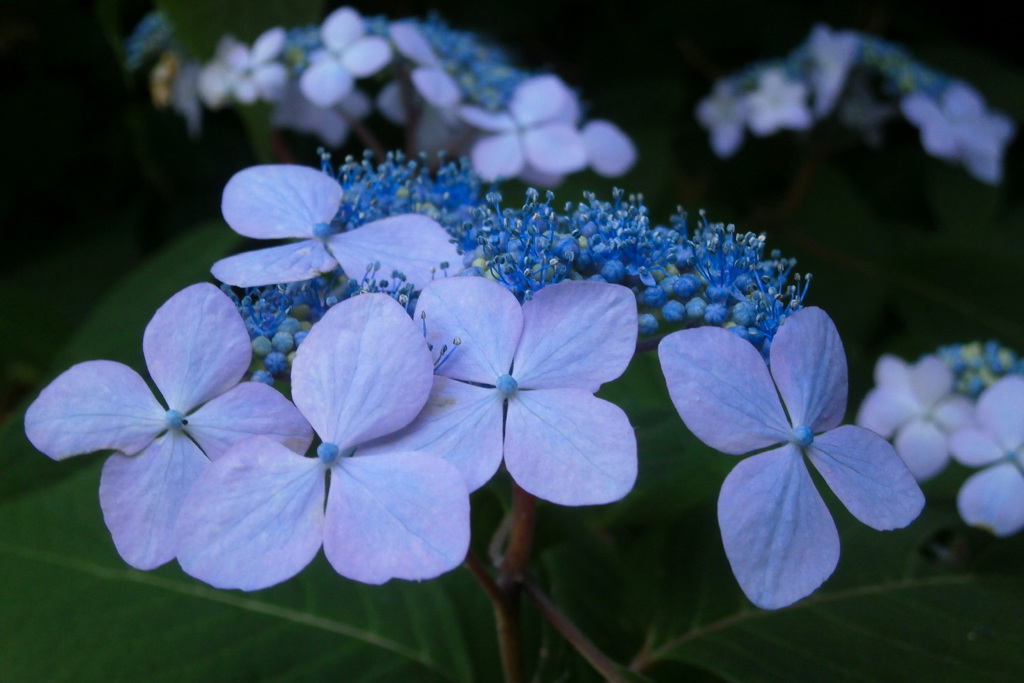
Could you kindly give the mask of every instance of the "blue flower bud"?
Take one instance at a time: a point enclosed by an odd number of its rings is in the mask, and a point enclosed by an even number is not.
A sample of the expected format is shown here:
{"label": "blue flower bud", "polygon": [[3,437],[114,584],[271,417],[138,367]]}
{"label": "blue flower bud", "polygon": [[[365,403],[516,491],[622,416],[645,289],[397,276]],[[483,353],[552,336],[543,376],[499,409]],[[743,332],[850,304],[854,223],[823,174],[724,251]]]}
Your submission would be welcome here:
{"label": "blue flower bud", "polygon": [[663,306],[667,300],[667,295],[663,289],[655,285],[647,287],[642,294],[642,300],[644,305],[657,308]]}
{"label": "blue flower bud", "polygon": [[658,329],[658,321],[653,315],[644,313],[638,317],[639,329],[639,333],[643,335],[652,335],[656,333]]}
{"label": "blue flower bud", "polygon": [[273,349],[272,342],[265,336],[261,335],[253,339],[251,343],[254,355],[261,358],[270,353]]}
{"label": "blue flower bud", "polygon": [[686,274],[679,277],[673,285],[673,291],[676,296],[683,300],[687,300],[694,296],[701,288],[701,282],[694,274]]}
{"label": "blue flower bud", "polygon": [[685,306],[678,301],[674,300],[667,302],[662,309],[662,314],[666,321],[671,322],[682,322],[686,316],[686,311]]}
{"label": "blue flower bud", "polygon": [[625,268],[621,261],[616,259],[609,261],[604,264],[601,270],[601,275],[607,282],[616,284],[621,282],[625,274]]}

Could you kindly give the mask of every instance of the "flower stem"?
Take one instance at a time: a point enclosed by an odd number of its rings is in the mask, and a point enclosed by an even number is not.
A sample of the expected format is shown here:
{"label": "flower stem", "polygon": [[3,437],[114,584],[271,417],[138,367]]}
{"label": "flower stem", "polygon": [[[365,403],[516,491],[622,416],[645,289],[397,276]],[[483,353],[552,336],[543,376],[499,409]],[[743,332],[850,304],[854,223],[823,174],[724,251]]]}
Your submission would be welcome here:
{"label": "flower stem", "polygon": [[355,132],[360,141],[372,152],[376,163],[381,163],[385,161],[387,157],[387,153],[383,145],[364,123],[355,116],[351,116],[346,113],[338,106],[336,110],[348,124],[353,132]]}

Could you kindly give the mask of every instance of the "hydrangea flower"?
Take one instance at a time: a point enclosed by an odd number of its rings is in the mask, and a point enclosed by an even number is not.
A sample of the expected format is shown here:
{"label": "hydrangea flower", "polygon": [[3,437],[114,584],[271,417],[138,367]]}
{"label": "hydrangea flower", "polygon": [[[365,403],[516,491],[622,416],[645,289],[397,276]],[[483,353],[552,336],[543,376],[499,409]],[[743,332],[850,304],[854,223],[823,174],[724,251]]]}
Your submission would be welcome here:
{"label": "hydrangea flower", "polygon": [[202,68],[198,82],[198,91],[204,102],[211,108],[220,108],[233,99],[241,104],[250,104],[258,100],[277,101],[283,92],[287,78],[287,70],[284,65],[276,60],[284,47],[286,34],[283,28],[275,27],[259,36],[251,49],[230,36],[223,37],[218,46],[214,60]]}
{"label": "hydrangea flower", "polygon": [[581,135],[572,124],[565,122],[565,114],[575,96],[560,79],[552,75],[540,75],[522,82],[516,89],[509,103],[507,112],[491,112],[478,106],[466,105],[460,108],[460,116],[468,123],[486,132],[474,145],[471,151],[472,164],[484,181],[515,177],[528,167],[540,173],[555,176],[583,169],[587,163],[587,151]]}
{"label": "hydrangea flower", "polygon": [[848,76],[856,60],[860,42],[856,33],[851,31],[833,31],[825,24],[818,24],[813,28],[808,40],[808,48],[814,64],[810,74],[810,79],[815,91],[814,113],[818,118],[822,118],[832,111],[839,96],[843,90]]}
{"label": "hydrangea flower", "polygon": [[102,360],[79,363],[58,376],[29,407],[25,419],[26,434],[35,447],[55,460],[103,449],[117,450],[106,462],[101,475],[100,500],[104,517],[118,551],[127,563],[139,569],[152,569],[174,558],[176,550],[172,531],[182,502],[191,485],[212,460],[218,459],[237,441],[249,435],[264,434],[267,441],[303,451],[311,442],[312,430],[293,405],[270,387],[254,382],[239,383],[249,366],[251,355],[249,336],[232,302],[213,285],[196,284],[176,294],[158,309],[144,332],[143,349],[151,377],[166,402],[166,409],[136,372],[123,364]]}
{"label": "hydrangea flower", "polygon": [[293,400],[321,440],[316,457],[307,458],[269,439],[257,437],[240,442],[201,475],[186,498],[177,525],[178,557],[184,571],[218,588],[260,589],[284,581],[303,569],[323,546],[328,561],[342,576],[376,585],[394,578],[414,580],[432,578],[461,564],[469,547],[469,505],[467,489],[458,470],[441,458],[396,447],[367,454],[360,445],[404,427],[420,412],[430,392],[434,361],[419,329],[401,306],[384,294],[366,294],[349,299],[330,309],[310,332],[296,354],[291,375]]}
{"label": "hydrangea flower", "polygon": [[297,82],[291,81],[286,88],[272,115],[271,124],[275,127],[315,135],[327,145],[336,148],[344,143],[350,132],[350,121],[359,121],[370,115],[373,105],[367,95],[357,88],[352,89],[342,100],[333,107],[320,107],[308,100],[302,93]]}
{"label": "hydrangea flower", "polygon": [[485,484],[503,460],[518,486],[540,498],[563,505],[603,504],[623,498],[633,486],[637,469],[635,435],[622,409],[593,395],[600,386],[623,373],[634,353],[637,330],[636,304],[630,289],[605,283],[568,281],[544,287],[521,305],[514,295],[495,282],[478,276],[438,279],[422,289],[415,314],[422,317],[430,341],[436,350],[458,338],[459,344],[438,369],[425,410],[406,429],[372,446],[423,450],[444,457],[461,471],[471,492]]}
{"label": "hydrangea flower", "polygon": [[1001,113],[988,111],[980,94],[966,83],[954,81],[942,93],[938,101],[924,92],[913,92],[901,100],[900,107],[907,119],[920,129],[922,145],[929,154],[948,161],[961,161],[974,177],[985,183],[998,184],[1002,178],[1002,159],[1006,146],[1015,134],[1015,127],[1011,120]]}
{"label": "hydrangea flower", "polygon": [[770,135],[782,129],[807,130],[813,123],[813,118],[807,104],[808,88],[804,83],[789,78],[782,68],[767,68],[760,73],[757,88],[747,96],[747,123],[750,129],[755,135],[762,136]]}
{"label": "hydrangea flower", "polygon": [[872,430],[888,440],[893,438],[896,451],[919,482],[929,479],[943,470],[948,463],[950,454],[949,435],[973,422],[974,407],[967,398],[954,394],[954,375],[937,356],[927,356],[911,366],[895,356],[885,355],[879,359],[875,369],[876,387],[869,391],[857,414],[856,424]]}
{"label": "hydrangea flower", "polygon": [[1024,529],[1024,377],[1010,375],[1001,379],[986,389],[980,396],[977,403],[977,427],[969,427],[959,430],[951,437],[950,446],[956,459],[964,465],[985,468],[967,479],[958,493],[957,502],[961,517],[970,524],[987,528],[998,536],[1007,536]]}
{"label": "hydrangea flower", "polygon": [[320,32],[323,48],[309,55],[310,64],[300,77],[300,86],[303,93],[311,102],[321,107],[330,107],[344,99],[352,90],[355,78],[366,77],[376,73],[391,61],[391,48],[387,41],[377,36],[366,35],[366,27],[362,16],[350,7],[342,7],[328,15],[321,27]]}
{"label": "hydrangea flower", "polygon": [[687,427],[703,442],[720,451],[736,455],[767,448],[739,463],[725,479],[718,501],[718,515],[726,554],[742,589],[753,603],[767,610],[784,607],[812,593],[833,571],[839,558],[839,540],[835,525],[806,468],[808,458],[837,496],[858,520],[878,530],[905,527],[918,515],[924,504],[923,494],[892,446],[870,430],[850,425],[840,426],[846,406],[847,366],[841,342],[832,321],[822,310],[812,307],[793,312],[779,330],[770,349],[771,370],[751,344],[724,329],[707,327],[683,330],[664,337],[658,349],[672,401]]}
{"label": "hydrangea flower", "polygon": [[728,158],[734,155],[742,145],[748,114],[748,106],[745,98],[732,81],[723,79],[716,82],[712,93],[699,102],[694,113],[699,123],[711,132],[711,146],[716,155],[722,158]]}
{"label": "hydrangea flower", "polygon": [[416,91],[426,102],[435,107],[444,108],[454,107],[461,100],[461,93],[458,85],[451,75],[445,70],[442,63],[420,30],[413,22],[392,22],[389,30],[391,38],[400,54],[409,60],[415,65],[409,76]]}
{"label": "hydrangea flower", "polygon": [[416,214],[387,217],[346,231],[347,223],[358,222],[358,216],[338,218],[344,196],[342,186],[329,175],[307,167],[288,165],[264,165],[241,170],[230,179],[223,192],[222,213],[229,226],[241,235],[263,239],[297,238],[301,241],[232,256],[216,262],[210,271],[222,282],[242,287],[301,281],[332,271],[340,265],[349,277],[360,278],[369,264],[380,263],[382,272],[401,271],[411,282],[421,285],[428,282],[441,262],[457,262],[458,254],[447,233],[432,219]]}

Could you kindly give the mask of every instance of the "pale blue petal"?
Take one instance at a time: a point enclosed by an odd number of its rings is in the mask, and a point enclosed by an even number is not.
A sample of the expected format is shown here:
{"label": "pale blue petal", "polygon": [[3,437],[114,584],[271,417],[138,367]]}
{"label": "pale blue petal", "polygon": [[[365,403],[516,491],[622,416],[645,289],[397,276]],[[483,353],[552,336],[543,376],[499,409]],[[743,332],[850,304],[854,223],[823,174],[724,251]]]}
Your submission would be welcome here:
{"label": "pale blue petal", "polygon": [[377,36],[365,36],[358,39],[350,46],[345,51],[341,61],[346,70],[357,78],[368,77],[378,72],[391,61],[392,53],[390,45],[386,40]]}
{"label": "pale blue petal", "polygon": [[150,570],[175,558],[174,527],[184,499],[192,485],[210,463],[201,452],[186,436],[176,432],[170,432],[155,440],[149,447],[135,456],[113,455],[105,462],[100,481],[99,496],[104,518],[118,552],[127,564],[138,569]]}
{"label": "pale blue petal", "polygon": [[814,485],[799,453],[794,446],[788,444],[741,461],[725,479],[718,501],[718,515],[725,551],[738,582],[751,602],[765,609],[776,609],[790,605],[813,592],[833,573],[838,561],[840,548],[838,534],[829,512]]}
{"label": "pale blue petal", "polygon": [[508,471],[520,487],[539,498],[562,505],[585,505],[604,504],[621,499],[632,489],[637,473],[636,440],[634,432],[625,413],[615,405],[595,397],[584,389],[545,389],[520,392],[508,402],[505,432],[505,460]]}
{"label": "pale blue petal", "polygon": [[433,578],[458,566],[465,558],[470,538],[468,493],[461,475],[455,467],[441,459],[424,453],[394,452],[387,454],[342,459],[332,470],[324,534],[324,550],[328,560],[338,573],[348,578],[370,584],[381,584],[393,578],[416,580]]}
{"label": "pale blue petal", "polygon": [[133,454],[145,448],[158,434],[166,429],[165,409],[159,405],[146,383],[134,370],[120,363],[101,360],[76,364],[53,380],[28,408],[25,417],[25,432],[30,442],[43,453],[56,460],[104,449],[112,449]]}
{"label": "pale blue petal", "polygon": [[158,309],[147,326],[143,338],[143,349],[150,375],[170,408],[186,413],[237,384],[248,368],[252,355],[249,336],[234,303],[213,284],[201,283],[189,287],[174,295]]}
{"label": "pale blue petal", "polygon": [[186,498],[175,530],[179,562],[186,573],[217,588],[225,589],[258,590],[284,581],[301,571],[315,556],[322,543],[325,490],[325,470],[318,459],[302,457],[266,437],[253,437],[237,444],[203,473]]}
{"label": "pale blue petal", "polygon": [[452,464],[459,470],[471,492],[477,489],[490,480],[501,464],[503,451],[503,400],[495,389],[477,386],[435,375],[430,396],[424,408],[412,423],[397,432],[360,446],[358,451],[359,455],[371,455],[384,452],[405,451],[423,452],[438,456]]}
{"label": "pale blue petal", "polygon": [[573,126],[561,123],[553,123],[529,129],[522,133],[521,142],[525,161],[532,167],[544,173],[553,174],[565,174],[581,170],[586,167],[588,161],[586,148],[582,134]]}
{"label": "pale blue petal", "polygon": [[794,426],[806,425],[816,432],[832,429],[841,423],[845,414],[848,388],[847,365],[842,343],[833,322],[823,310],[815,307],[801,309],[788,317],[772,340],[771,347],[771,372]]}
{"label": "pale blue petal", "polygon": [[957,461],[969,467],[982,467],[995,463],[1006,456],[1006,452],[991,434],[975,428],[964,428],[952,435],[949,440],[949,448]]}
{"label": "pale blue petal", "polygon": [[514,132],[483,136],[474,144],[470,153],[473,167],[485,182],[515,177],[523,168],[525,164],[519,133]]}
{"label": "pale blue petal", "polygon": [[434,66],[438,64],[438,60],[432,48],[422,33],[414,24],[406,22],[392,22],[389,27],[389,31],[391,38],[399,52],[407,58],[420,65]]}
{"label": "pale blue petal", "polygon": [[924,496],[911,473],[890,444],[872,431],[852,425],[844,425],[813,438],[813,443],[806,449],[807,455],[833,491],[856,518],[874,529],[887,530],[905,527],[919,515],[924,505]]}
{"label": "pale blue petal", "polygon": [[919,418],[915,418],[897,430],[894,441],[896,452],[918,481],[924,481],[940,473],[948,464],[950,451],[947,436],[933,423]]}
{"label": "pale blue petal", "polygon": [[619,377],[625,370],[634,355],[638,330],[636,299],[630,289],[619,285],[589,281],[565,281],[539,289],[522,307],[523,331],[515,354],[513,375],[521,387],[530,389],[575,387],[594,392],[604,383]]}
{"label": "pale blue petal", "polygon": [[354,79],[345,67],[333,57],[326,56],[321,59],[312,63],[303,73],[299,80],[300,89],[307,99],[317,106],[322,107],[330,107],[340,102],[351,92],[354,86]]}
{"label": "pale blue petal", "polygon": [[977,472],[967,479],[958,494],[957,503],[960,516],[969,524],[987,529],[998,536],[1009,536],[1024,528],[1024,475],[1014,463],[1004,462]]}
{"label": "pale blue petal", "polygon": [[355,9],[345,6],[334,11],[326,17],[321,27],[321,35],[322,41],[327,48],[335,52],[342,51],[366,33],[365,23],[361,15]]}
{"label": "pale blue petal", "polygon": [[232,446],[241,439],[254,435],[266,436],[297,453],[305,453],[312,441],[312,428],[295,406],[276,390],[260,382],[242,382],[223,394],[213,399],[188,416],[188,424],[183,430],[195,440],[211,460],[217,460]]}
{"label": "pale blue petal", "polygon": [[899,427],[907,423],[919,414],[920,406],[907,385],[899,382],[892,382],[876,386],[868,392],[858,411],[855,421],[857,425],[870,429],[885,438],[891,438]]}
{"label": "pale blue petal", "polygon": [[333,306],[311,330],[296,353],[291,372],[293,401],[323,441],[335,444],[342,450],[398,430],[413,420],[425,404],[432,386],[433,362],[421,331],[399,303],[386,294],[371,293],[358,295]]}
{"label": "pale blue petal", "polygon": [[517,86],[509,106],[509,110],[520,126],[526,127],[554,119],[566,106],[566,100],[574,96],[561,79],[553,75],[541,75],[527,79]]}
{"label": "pale blue petal", "polygon": [[319,240],[304,240],[298,242],[246,252],[219,260],[211,267],[211,274],[222,282],[238,287],[254,287],[300,281],[313,278],[332,271],[337,267],[338,263]]}
{"label": "pale blue petal", "polygon": [[583,127],[581,133],[587,153],[588,163],[595,172],[605,177],[616,177],[625,173],[636,163],[637,151],[631,140],[619,127],[608,121],[602,120],[592,120]]}
{"label": "pale blue petal", "polygon": [[461,95],[458,85],[454,80],[444,69],[437,67],[421,67],[414,70],[411,75],[412,81],[417,91],[428,103],[438,107],[451,107],[459,102]]}
{"label": "pale blue petal", "polygon": [[977,419],[983,429],[992,436],[999,445],[1007,451],[1019,449],[1024,443],[1024,376],[1008,375],[986,389],[977,400]]}
{"label": "pale blue petal", "polygon": [[294,165],[263,165],[248,168],[238,172],[228,181],[222,196],[221,211],[230,227],[240,234],[260,239],[303,238],[312,237],[315,224],[329,223],[336,213],[342,199],[342,191],[338,182],[328,175],[310,167]]}
{"label": "pale blue petal", "polygon": [[760,354],[750,343],[723,329],[707,327],[684,330],[667,335],[659,345],[659,356],[671,399],[685,424],[695,436],[715,449],[731,454],[740,454],[789,440],[791,429],[768,370]]}

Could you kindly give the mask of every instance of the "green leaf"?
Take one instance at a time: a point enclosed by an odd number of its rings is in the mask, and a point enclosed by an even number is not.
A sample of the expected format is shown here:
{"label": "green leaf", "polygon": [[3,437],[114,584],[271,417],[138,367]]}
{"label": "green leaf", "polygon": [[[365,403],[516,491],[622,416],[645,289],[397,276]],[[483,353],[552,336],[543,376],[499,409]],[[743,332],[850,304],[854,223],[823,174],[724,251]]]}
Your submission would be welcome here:
{"label": "green leaf", "polygon": [[249,594],[215,590],[189,578],[172,565],[150,572],[136,571],[122,564],[104,527],[96,495],[100,468],[96,462],[73,476],[0,507],[0,562],[4,569],[0,592],[5,617],[0,622],[0,679],[8,681],[219,680],[471,681],[475,679],[458,614],[463,604],[470,610],[478,592],[465,571],[452,572],[439,580],[418,583],[394,582],[376,588],[339,578],[321,556],[296,579],[267,590]]}
{"label": "green leaf", "polygon": [[[145,367],[142,352],[142,335],[146,325],[158,307],[176,292],[195,282],[209,280],[209,266],[240,243],[243,239],[218,221],[198,226],[164,248],[149,261],[127,276],[97,305],[83,325],[68,339],[62,351],[56,354],[52,375],[56,375],[75,363],[95,359],[116,360],[142,371]],[[34,392],[10,414],[0,429],[0,468],[5,473],[0,479],[0,500],[24,492],[58,477],[71,473],[81,466],[74,459],[57,467],[30,444],[24,434],[23,423],[25,410],[35,397]]]}
{"label": "green leaf", "polygon": [[196,58],[202,61],[212,58],[217,44],[222,36],[231,35],[243,42],[251,43],[262,33],[276,26],[288,28],[318,23],[322,18],[323,0],[219,0],[215,2],[195,2],[188,0],[157,0],[156,5],[166,16],[174,28],[176,39]]}

